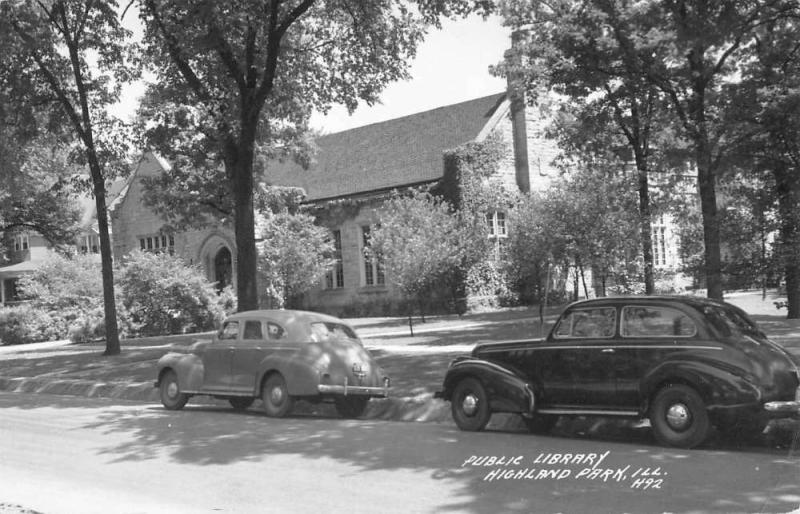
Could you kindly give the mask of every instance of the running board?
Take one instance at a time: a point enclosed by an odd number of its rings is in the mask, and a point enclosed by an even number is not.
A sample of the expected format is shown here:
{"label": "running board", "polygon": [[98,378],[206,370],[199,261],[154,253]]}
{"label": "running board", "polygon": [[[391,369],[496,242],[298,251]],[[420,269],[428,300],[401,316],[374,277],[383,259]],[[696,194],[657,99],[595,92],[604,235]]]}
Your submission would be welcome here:
{"label": "running board", "polygon": [[599,410],[559,409],[539,409],[535,412],[539,414],[558,415],[579,415],[602,416],[640,417],[642,415],[637,411],[615,410]]}

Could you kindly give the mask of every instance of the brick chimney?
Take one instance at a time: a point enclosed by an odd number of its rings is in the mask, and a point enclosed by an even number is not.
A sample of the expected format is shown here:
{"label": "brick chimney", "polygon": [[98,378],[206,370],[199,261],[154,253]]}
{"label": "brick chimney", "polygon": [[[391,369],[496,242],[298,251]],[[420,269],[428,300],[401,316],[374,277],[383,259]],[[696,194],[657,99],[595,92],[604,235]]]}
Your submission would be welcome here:
{"label": "brick chimney", "polygon": [[510,113],[512,125],[512,133],[516,181],[520,191],[526,193],[530,191],[530,178],[528,158],[528,143],[526,117],[526,105],[524,84],[521,74],[517,69],[521,62],[521,56],[516,50],[523,35],[523,31],[513,31],[512,36],[512,47],[505,54],[506,62],[511,64],[507,74],[507,92],[510,103]]}

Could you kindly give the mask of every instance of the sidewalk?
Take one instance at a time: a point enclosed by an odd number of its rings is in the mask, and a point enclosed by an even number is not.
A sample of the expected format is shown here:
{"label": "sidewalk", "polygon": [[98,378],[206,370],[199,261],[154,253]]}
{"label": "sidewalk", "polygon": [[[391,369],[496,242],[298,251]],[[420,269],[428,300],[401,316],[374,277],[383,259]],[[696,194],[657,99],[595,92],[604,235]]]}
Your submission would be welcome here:
{"label": "sidewalk", "polygon": [[[478,341],[516,339],[537,337],[543,332],[540,326],[538,309],[510,309],[503,311],[456,316],[429,317],[425,324],[415,320],[413,338],[410,334],[407,318],[376,318],[349,320],[358,331],[367,347],[392,379],[393,389],[391,398],[371,401],[365,418],[410,421],[444,421],[449,419],[449,404],[433,398],[433,394],[440,386],[449,362],[458,354],[468,353]],[[72,345],[64,341],[0,347],[0,391],[9,391],[123,399],[159,403],[158,392],[153,386],[157,359],[172,349],[184,349],[198,339],[211,339],[210,333],[122,341],[122,355],[111,357],[102,356],[103,344]],[[773,304],[777,297],[773,294],[762,300],[759,292],[728,294],[725,299],[748,311],[768,334],[800,359],[800,320],[785,320],[785,310],[779,312]],[[308,405],[299,403],[299,412],[336,416],[331,405]],[[189,404],[228,404],[217,400],[195,396]],[[545,330],[556,318],[557,308],[545,319]]]}

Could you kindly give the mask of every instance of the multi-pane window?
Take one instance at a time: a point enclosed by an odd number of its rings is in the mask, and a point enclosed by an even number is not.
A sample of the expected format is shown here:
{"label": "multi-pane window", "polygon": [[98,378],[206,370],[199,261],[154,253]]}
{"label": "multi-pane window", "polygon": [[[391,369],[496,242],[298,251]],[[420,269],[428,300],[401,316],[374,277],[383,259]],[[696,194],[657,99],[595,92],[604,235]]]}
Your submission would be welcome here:
{"label": "multi-pane window", "polygon": [[14,237],[14,247],[15,251],[21,251],[29,249],[29,235],[24,233],[18,234]]}
{"label": "multi-pane window", "polygon": [[344,287],[344,279],[342,253],[342,249],[341,230],[333,230],[332,235],[334,246],[334,265],[326,272],[326,289],[332,289]]}
{"label": "multi-pane window", "polygon": [[653,260],[654,266],[662,267],[667,265],[666,236],[666,224],[663,215],[658,217],[652,227],[652,238]]}
{"label": "multi-pane window", "polygon": [[99,240],[97,234],[88,234],[81,237],[79,241],[79,248],[81,253],[99,253]]}
{"label": "multi-pane window", "polygon": [[362,236],[362,249],[364,270],[363,279],[363,284],[367,286],[381,285],[385,285],[385,276],[383,266],[379,259],[371,255],[367,250],[370,244],[371,231],[371,227],[367,226],[361,226]]}
{"label": "multi-pane window", "polygon": [[503,238],[507,237],[506,218],[504,212],[498,211],[485,214],[488,228],[489,236],[493,238]]}
{"label": "multi-pane window", "polygon": [[156,234],[158,235],[147,236],[143,236],[139,239],[141,251],[155,252],[157,253],[166,252],[171,255],[174,255],[174,248],[175,244],[174,235],[170,234]]}

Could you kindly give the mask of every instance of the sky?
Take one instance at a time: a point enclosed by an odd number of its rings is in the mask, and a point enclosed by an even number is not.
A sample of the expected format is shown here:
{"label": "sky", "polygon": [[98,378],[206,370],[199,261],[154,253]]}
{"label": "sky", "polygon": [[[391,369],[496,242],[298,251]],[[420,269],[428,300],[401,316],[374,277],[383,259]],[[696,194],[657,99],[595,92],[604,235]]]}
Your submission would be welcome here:
{"label": "sky", "polygon": [[[411,79],[389,85],[382,94],[380,103],[373,106],[361,105],[351,116],[342,106],[334,106],[326,116],[318,114],[311,119],[312,127],[324,133],[331,133],[404,116],[500,92],[505,89],[505,80],[491,75],[488,70],[489,66],[502,60],[503,54],[510,44],[510,30],[502,26],[500,17],[493,16],[484,21],[482,17],[474,15],[464,19],[442,21],[442,29],[432,29],[418,49],[417,54],[410,66]],[[132,116],[145,87],[141,82],[124,87],[122,102],[115,111],[124,118]],[[136,31],[136,17],[129,12],[125,20]]]}
{"label": "sky", "polygon": [[351,116],[343,106],[332,109],[327,116],[315,115],[311,121],[312,127],[326,133],[338,132],[347,129],[396,118],[500,92],[505,89],[505,80],[491,75],[488,70],[489,66],[500,62],[506,49],[510,46],[510,30],[502,26],[500,17],[491,17],[484,21],[482,17],[476,15],[469,18],[442,22],[442,30],[434,30],[429,33],[420,47],[410,69],[411,80],[390,84],[381,95],[381,103],[373,106],[362,105]]}

